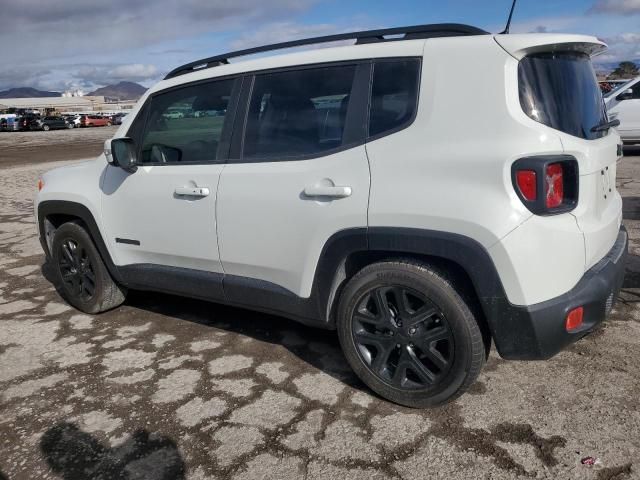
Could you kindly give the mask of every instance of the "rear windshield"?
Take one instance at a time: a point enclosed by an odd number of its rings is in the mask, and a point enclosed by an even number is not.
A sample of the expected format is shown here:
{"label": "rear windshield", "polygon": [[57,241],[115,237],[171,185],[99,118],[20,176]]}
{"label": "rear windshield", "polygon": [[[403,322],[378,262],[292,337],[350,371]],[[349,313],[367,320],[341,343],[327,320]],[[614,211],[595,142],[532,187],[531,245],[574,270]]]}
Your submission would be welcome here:
{"label": "rear windshield", "polygon": [[607,131],[591,132],[592,128],[607,122],[606,113],[602,96],[589,55],[576,52],[558,52],[556,53],[540,53],[527,56],[519,63],[519,93],[521,106],[526,114],[531,118],[550,127],[574,136],[586,139],[595,139],[606,135]]}

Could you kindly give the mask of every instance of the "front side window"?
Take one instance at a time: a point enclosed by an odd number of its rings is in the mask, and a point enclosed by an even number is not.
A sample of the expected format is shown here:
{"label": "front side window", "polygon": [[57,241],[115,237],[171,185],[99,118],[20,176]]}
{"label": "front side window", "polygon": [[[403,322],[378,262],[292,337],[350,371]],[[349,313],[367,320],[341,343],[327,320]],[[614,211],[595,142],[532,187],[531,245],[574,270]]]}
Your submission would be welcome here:
{"label": "front side window", "polygon": [[154,96],[148,106],[148,112],[144,132],[141,139],[141,151],[140,160],[142,164],[215,163],[223,160],[218,148],[234,82],[235,81],[231,79],[188,86]]}
{"label": "front side window", "polygon": [[558,52],[554,53],[542,53],[530,55],[521,60],[518,69],[520,102],[524,111],[530,118],[548,126],[574,136],[586,139],[595,139],[606,135],[606,131],[593,131],[593,128],[607,122],[606,112],[602,96],[590,58],[587,54],[576,52]]}
{"label": "front side window", "polygon": [[374,64],[374,68],[369,121],[369,137],[377,136],[395,131],[408,125],[413,118],[417,107],[419,82],[420,60],[406,60],[379,61]]}
{"label": "front side window", "polygon": [[320,155],[342,146],[347,114],[356,70],[355,65],[346,65],[281,72],[256,76],[252,92],[247,120],[243,153],[244,160],[260,159],[264,161],[276,161],[290,159],[294,157]]}

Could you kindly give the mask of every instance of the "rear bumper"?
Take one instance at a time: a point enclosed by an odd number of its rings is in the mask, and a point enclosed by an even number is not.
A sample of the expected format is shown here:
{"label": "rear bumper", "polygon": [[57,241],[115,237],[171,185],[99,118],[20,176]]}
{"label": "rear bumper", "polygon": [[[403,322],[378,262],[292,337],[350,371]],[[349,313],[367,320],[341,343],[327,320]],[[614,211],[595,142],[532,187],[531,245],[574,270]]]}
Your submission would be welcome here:
{"label": "rear bumper", "polygon": [[[626,259],[628,248],[628,234],[622,226],[615,243],[605,257],[587,272],[572,290],[556,298],[528,307],[507,305],[503,307],[506,311],[500,312],[503,327],[510,331],[502,331],[500,337],[495,339],[498,350],[501,356],[508,359],[533,360],[546,359],[551,357],[589,333],[604,320],[611,310],[624,281]],[[565,330],[565,318],[570,311],[580,306],[584,307],[583,325],[577,330],[570,333]]]}

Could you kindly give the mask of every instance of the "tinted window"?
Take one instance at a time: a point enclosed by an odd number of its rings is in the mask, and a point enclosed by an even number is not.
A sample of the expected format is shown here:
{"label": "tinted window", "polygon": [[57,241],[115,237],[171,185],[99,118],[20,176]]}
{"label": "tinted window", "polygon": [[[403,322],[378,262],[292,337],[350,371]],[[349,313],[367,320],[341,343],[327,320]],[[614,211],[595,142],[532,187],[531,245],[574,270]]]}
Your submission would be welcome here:
{"label": "tinted window", "polygon": [[519,63],[519,92],[521,105],[525,113],[531,118],[550,127],[581,138],[594,139],[606,135],[606,131],[592,133],[591,128],[607,122],[603,100],[589,56],[581,53],[565,52],[563,53],[544,53],[527,56]]}
{"label": "tinted window", "polygon": [[417,105],[420,61],[416,60],[407,60],[403,61],[381,61],[375,63],[374,68],[369,125],[369,136],[376,136],[408,125],[413,118]]}
{"label": "tinted window", "polygon": [[219,160],[218,147],[234,80],[220,81],[184,87],[153,97],[148,107],[149,111],[142,140],[141,157],[142,163],[156,163],[215,162]]}
{"label": "tinted window", "polygon": [[260,75],[255,78],[248,115],[243,154],[244,159],[261,159],[276,161],[293,157],[320,154],[342,146],[346,119],[356,67],[352,65],[309,69]]}

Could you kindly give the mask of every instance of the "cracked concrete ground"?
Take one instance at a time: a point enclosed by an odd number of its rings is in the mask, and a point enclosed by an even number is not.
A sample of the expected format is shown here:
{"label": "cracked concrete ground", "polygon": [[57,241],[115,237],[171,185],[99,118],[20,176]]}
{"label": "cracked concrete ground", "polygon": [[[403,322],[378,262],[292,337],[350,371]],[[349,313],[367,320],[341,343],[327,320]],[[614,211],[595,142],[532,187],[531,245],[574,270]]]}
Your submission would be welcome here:
{"label": "cracked concrete ground", "polygon": [[[421,411],[395,406],[373,395],[349,371],[333,333],[308,328],[282,318],[160,294],[132,292],[124,306],[100,316],[87,316],[65,305],[46,278],[47,270],[35,233],[31,202],[39,173],[55,164],[33,164],[0,169],[0,478],[17,479],[372,479],[510,479],[515,478],[620,480],[640,477],[640,410],[638,403],[640,388],[640,157],[628,156],[619,164],[619,189],[625,200],[625,222],[632,236],[631,257],[622,299],[603,328],[547,362],[504,362],[493,352],[481,377],[468,394],[446,407]],[[580,460],[588,455],[598,458],[595,466],[584,466]]]}

